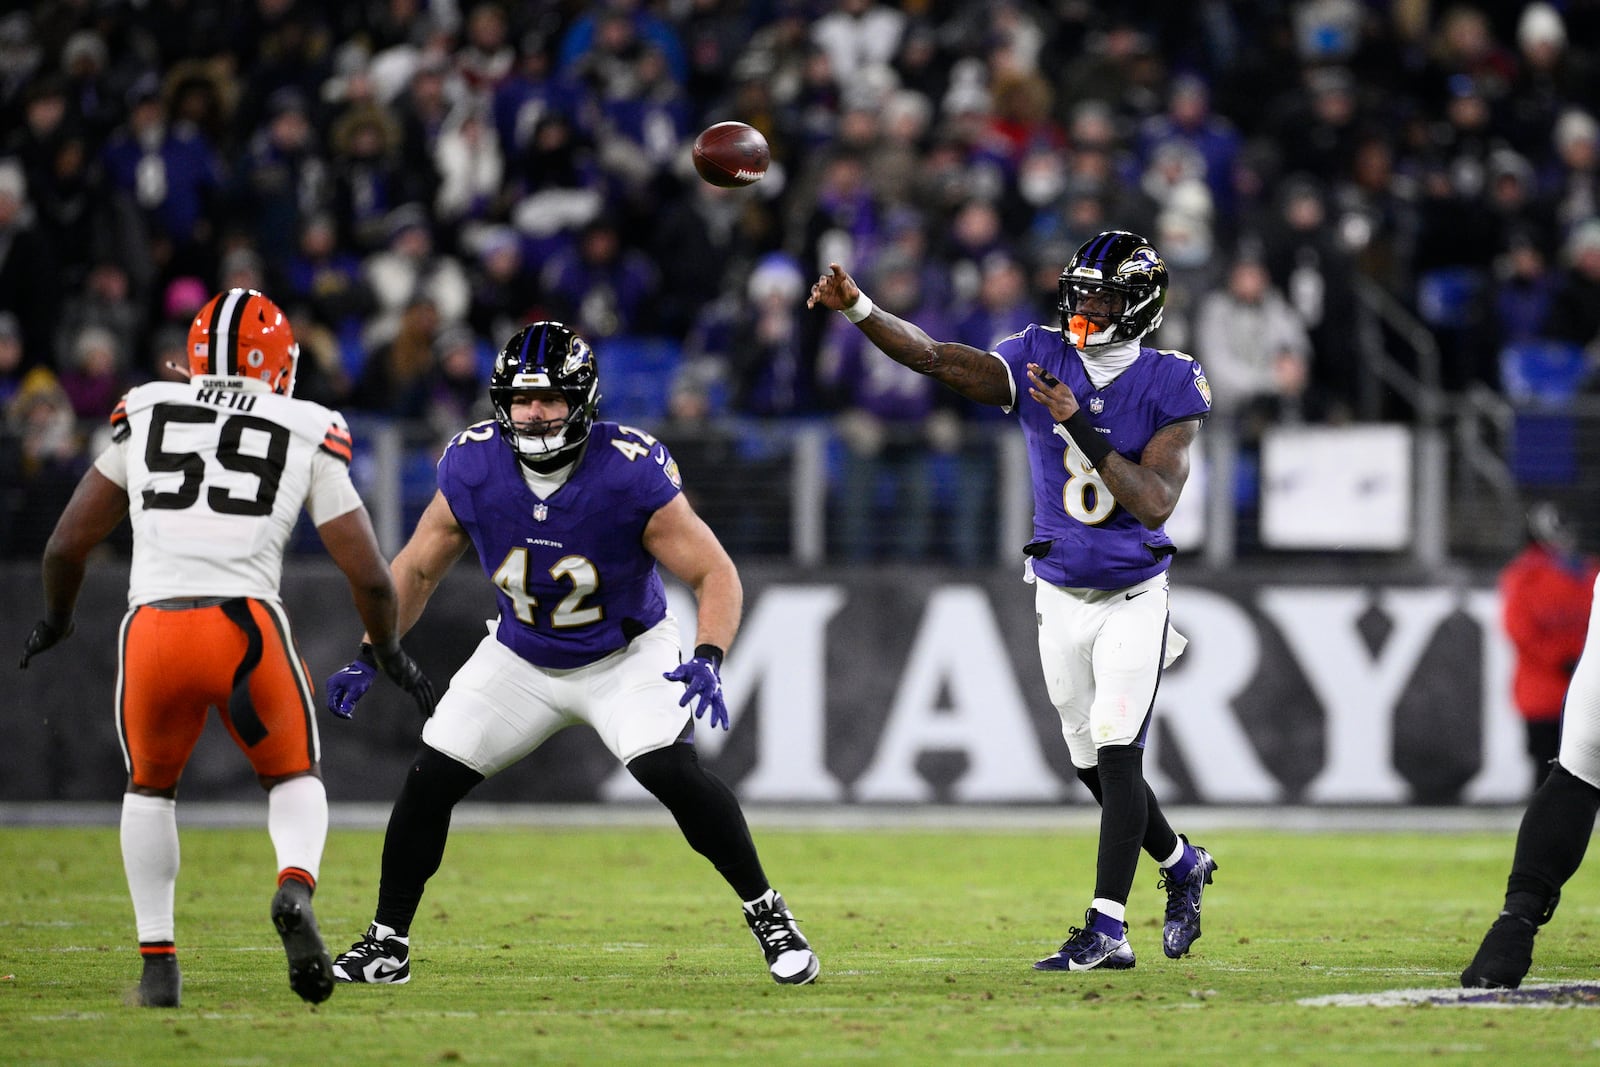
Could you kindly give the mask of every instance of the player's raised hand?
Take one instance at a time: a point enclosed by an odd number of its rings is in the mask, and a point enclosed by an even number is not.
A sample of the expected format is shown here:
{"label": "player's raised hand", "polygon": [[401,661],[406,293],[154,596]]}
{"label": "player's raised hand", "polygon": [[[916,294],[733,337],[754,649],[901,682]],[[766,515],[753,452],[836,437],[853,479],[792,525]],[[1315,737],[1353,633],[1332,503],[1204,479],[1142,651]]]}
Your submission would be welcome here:
{"label": "player's raised hand", "polygon": [[839,263],[830,263],[830,273],[822,275],[813,285],[807,303],[807,308],[813,308],[820,304],[826,308],[837,311],[854,305],[860,295],[860,288]]}
{"label": "player's raised hand", "polygon": [[35,624],[26,641],[20,664],[21,669],[27,669],[31,658],[52,647],[72,634],[75,628],[74,623],[70,620],[62,627],[55,626],[46,620],[40,620]]}
{"label": "player's raised hand", "polygon": [[680,707],[688,705],[691,700],[697,701],[693,713],[698,720],[709,707],[711,728],[729,729],[729,719],[720,683],[719,668],[722,657],[722,650],[710,645],[701,645],[696,648],[696,656],[663,675],[667,680],[685,683],[685,692],[679,702]]}
{"label": "player's raised hand", "polygon": [[1071,388],[1055,377],[1052,373],[1035,363],[1029,363],[1026,368],[1030,385],[1029,394],[1036,401],[1045,405],[1049,410],[1053,419],[1058,422],[1064,422],[1079,410],[1080,406]]}

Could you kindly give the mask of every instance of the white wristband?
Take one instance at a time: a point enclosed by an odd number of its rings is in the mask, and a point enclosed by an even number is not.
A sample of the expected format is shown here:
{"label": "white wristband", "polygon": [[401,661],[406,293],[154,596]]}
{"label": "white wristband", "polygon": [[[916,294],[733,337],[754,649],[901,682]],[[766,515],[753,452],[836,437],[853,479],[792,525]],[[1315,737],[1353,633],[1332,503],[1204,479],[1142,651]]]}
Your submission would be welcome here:
{"label": "white wristband", "polygon": [[858,298],[851,306],[841,309],[841,312],[848,321],[853,324],[860,322],[869,316],[874,311],[874,305],[870,298],[863,292],[858,292]]}

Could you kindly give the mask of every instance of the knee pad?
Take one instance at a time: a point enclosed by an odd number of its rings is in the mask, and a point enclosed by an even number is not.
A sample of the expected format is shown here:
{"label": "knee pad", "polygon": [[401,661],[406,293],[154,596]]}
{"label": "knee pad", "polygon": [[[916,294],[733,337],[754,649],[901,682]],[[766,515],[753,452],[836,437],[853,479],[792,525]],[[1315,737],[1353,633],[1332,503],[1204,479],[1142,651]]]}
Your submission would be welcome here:
{"label": "knee pad", "polygon": [[640,755],[627,764],[627,768],[639,783],[653,795],[667,802],[668,798],[682,793],[685,788],[693,788],[704,776],[695,747],[684,743],[674,743]]}
{"label": "knee pad", "polygon": [[452,806],[484,779],[483,775],[452,758],[423,744],[409,771],[402,792],[415,799]]}

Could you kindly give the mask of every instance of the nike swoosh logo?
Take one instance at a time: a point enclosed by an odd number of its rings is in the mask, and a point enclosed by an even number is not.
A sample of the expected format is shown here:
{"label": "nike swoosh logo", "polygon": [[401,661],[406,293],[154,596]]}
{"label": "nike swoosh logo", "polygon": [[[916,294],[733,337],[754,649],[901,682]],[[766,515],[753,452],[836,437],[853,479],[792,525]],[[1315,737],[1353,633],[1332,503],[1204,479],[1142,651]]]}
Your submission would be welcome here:
{"label": "nike swoosh logo", "polygon": [[1130,600],[1145,594],[1150,590],[1143,590],[1136,593],[1131,593],[1125,594],[1125,599]]}

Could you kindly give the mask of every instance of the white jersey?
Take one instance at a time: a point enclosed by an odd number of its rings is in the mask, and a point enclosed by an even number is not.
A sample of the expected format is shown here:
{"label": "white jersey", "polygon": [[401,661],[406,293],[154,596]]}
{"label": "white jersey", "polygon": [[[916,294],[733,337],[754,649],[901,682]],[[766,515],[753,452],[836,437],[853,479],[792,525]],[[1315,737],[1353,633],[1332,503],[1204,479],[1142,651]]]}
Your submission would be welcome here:
{"label": "white jersey", "polygon": [[263,383],[240,378],[198,377],[189,383],[158,382],[136,387],[124,397],[111,416],[113,441],[94,462],[97,470],[127,491],[133,535],[129,607],[170,598],[242,595],[278,603],[283,552],[303,506],[317,526],[362,506],[349,474],[352,438],[341,414],[315,403],[275,394]]}

